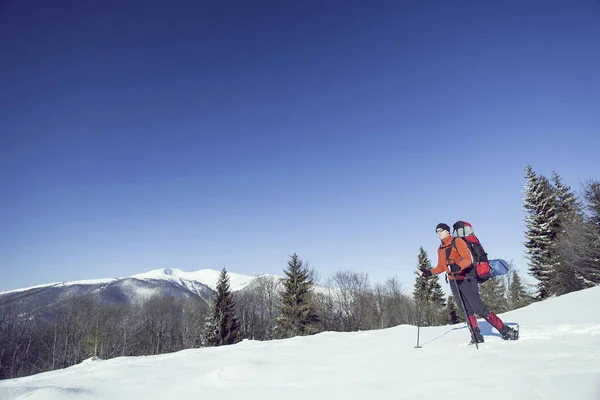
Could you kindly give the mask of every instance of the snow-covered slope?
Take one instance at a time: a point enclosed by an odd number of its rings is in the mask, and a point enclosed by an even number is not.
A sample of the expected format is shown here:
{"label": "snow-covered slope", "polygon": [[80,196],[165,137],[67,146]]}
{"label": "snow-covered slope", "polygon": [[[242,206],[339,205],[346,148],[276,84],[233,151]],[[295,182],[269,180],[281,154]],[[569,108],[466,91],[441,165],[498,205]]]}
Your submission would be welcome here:
{"label": "snow-covered slope", "polygon": [[[184,281],[193,282],[199,282],[207,286],[213,290],[216,290],[218,279],[220,275],[220,271],[209,269],[204,269],[190,272],[186,272],[179,269],[166,268],[168,269],[162,269],[154,270],[144,273],[131,276],[138,279],[157,279],[168,280],[185,284]],[[231,291],[237,291],[246,287],[255,277],[236,273],[228,272]]]}
{"label": "snow-covered slope", "polygon": [[5,294],[22,292],[36,289],[40,289],[52,287],[57,287],[73,285],[95,285],[108,283],[113,282],[117,280],[117,278],[111,278],[109,279],[98,279],[82,280],[66,282],[59,282],[43,284],[22,288],[20,288],[2,292],[0,292],[0,296]]}
{"label": "snow-covered slope", "polygon": [[[179,269],[169,268],[165,268],[138,274],[129,277],[113,278],[82,280],[66,282],[60,282],[44,284],[23,288],[0,292],[0,296],[34,290],[63,287],[76,285],[79,286],[93,286],[113,283],[117,281],[132,278],[145,281],[163,280],[175,283],[194,292],[199,284],[204,285],[215,291],[220,271],[209,269],[203,269],[190,272],[186,272]],[[236,273],[228,272],[231,290],[236,291],[241,290],[248,286],[256,277]]]}
{"label": "snow-covered slope", "polygon": [[[182,299],[193,297],[199,297],[205,301],[209,301],[214,294],[220,271],[207,269],[191,272],[187,272],[177,269],[159,269],[129,277],[85,280],[38,285],[31,287],[13,290],[0,293],[0,305],[5,306],[17,307],[24,312],[44,310],[49,313],[47,317],[51,318],[53,306],[80,296],[90,296],[103,302],[115,304],[139,304],[156,297],[166,297]],[[243,290],[256,278],[250,276],[234,273],[229,273],[231,291]]]}
{"label": "snow-covered slope", "polygon": [[147,357],[124,357],[107,360],[89,360],[77,366],[23,378],[0,381],[0,398],[7,400],[145,399],[151,400],[201,398],[262,400],[277,399],[299,400],[310,399],[395,399],[426,400],[439,398],[457,400],[565,400],[600,400],[600,314],[596,311],[600,300],[600,286],[544,301],[500,316],[510,324],[520,323],[522,340],[514,342],[503,341],[485,322],[480,322],[485,339],[479,350],[467,344],[470,335],[464,324],[421,328],[420,337],[422,348],[415,348],[417,327],[405,325],[383,330],[351,333],[326,332],[315,336],[263,342],[246,341],[232,346],[187,350],[171,354]]}

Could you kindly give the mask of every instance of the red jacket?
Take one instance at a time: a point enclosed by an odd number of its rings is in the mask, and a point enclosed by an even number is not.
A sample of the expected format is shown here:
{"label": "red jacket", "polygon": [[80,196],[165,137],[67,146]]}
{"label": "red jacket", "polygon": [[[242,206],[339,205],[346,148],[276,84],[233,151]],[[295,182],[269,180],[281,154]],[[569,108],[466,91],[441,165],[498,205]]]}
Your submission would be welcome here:
{"label": "red jacket", "polygon": [[[466,269],[472,266],[472,262],[471,255],[466,242],[461,238],[457,238],[455,241],[455,248],[452,244],[453,236],[449,234],[438,249],[438,262],[436,267],[431,270],[432,274],[441,274],[442,272],[446,272],[449,278],[453,280],[452,275],[448,266],[450,264],[457,264],[460,268],[460,272],[453,272],[457,280],[462,280],[465,278],[464,274]],[[448,248],[451,248],[450,255],[447,260],[446,256]]]}

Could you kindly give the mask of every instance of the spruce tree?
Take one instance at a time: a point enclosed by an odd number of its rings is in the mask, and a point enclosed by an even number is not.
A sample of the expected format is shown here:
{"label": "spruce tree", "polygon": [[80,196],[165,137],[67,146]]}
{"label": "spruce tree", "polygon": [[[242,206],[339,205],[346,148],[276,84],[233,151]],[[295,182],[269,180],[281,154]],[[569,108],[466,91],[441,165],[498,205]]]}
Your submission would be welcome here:
{"label": "spruce tree", "polygon": [[531,302],[531,298],[523,285],[521,278],[517,271],[513,270],[511,273],[511,277],[509,289],[508,294],[508,301],[510,310],[512,310],[523,307],[527,305]]}
{"label": "spruce tree", "polygon": [[594,180],[590,180],[584,186],[584,196],[586,203],[586,217],[582,227],[582,234],[576,242],[581,249],[579,252],[578,268],[581,272],[587,286],[600,284],[600,181]]}
{"label": "spruce tree", "polygon": [[447,302],[446,312],[447,320],[449,324],[454,324],[465,321],[464,315],[460,311],[455,302],[454,297],[450,295]]}
{"label": "spruce tree", "polygon": [[213,298],[209,303],[209,313],[205,316],[204,321],[200,334],[200,345],[203,347],[216,346],[218,342],[218,338],[219,334],[217,321],[215,321],[215,303]]}
{"label": "spruce tree", "polygon": [[445,295],[441,286],[439,283],[439,276],[434,276],[430,281],[430,287],[429,292],[431,295],[430,299],[432,304],[433,304],[441,311],[446,305]]}
{"label": "spruce tree", "polygon": [[221,272],[217,283],[216,292],[210,307],[210,313],[206,320],[204,327],[203,340],[205,346],[217,346],[233,344],[237,342],[239,338],[239,331],[238,322],[235,313],[235,303],[230,288],[229,279],[225,266]]}
{"label": "spruce tree", "polygon": [[564,231],[566,222],[578,217],[581,216],[581,205],[576,195],[570,187],[562,182],[562,177],[555,172],[552,173],[552,181],[554,188],[556,203],[556,208],[558,215],[558,219],[557,223],[559,230]]}
{"label": "spruce tree", "polygon": [[583,223],[583,214],[581,205],[571,188],[563,183],[561,177],[555,172],[553,172],[552,179],[557,211],[556,238],[557,261],[555,267],[550,286],[552,292],[558,295],[582,289],[585,285],[584,278],[577,268],[577,263],[580,255],[578,254],[579,250],[574,242],[580,234],[580,230]]}
{"label": "spruce tree", "polygon": [[[421,298],[426,300],[429,296],[428,291],[428,278],[424,276],[419,276],[415,270],[416,278],[415,285],[413,293],[413,296],[416,302],[419,302]],[[424,248],[421,246],[419,249],[417,260],[417,270],[429,270],[432,268],[431,263]]]}
{"label": "spruce tree", "polygon": [[553,276],[558,260],[556,241],[558,222],[558,216],[554,191],[548,179],[535,173],[531,165],[526,165],[526,175],[525,196],[523,200],[524,208],[527,213],[525,221],[527,227],[525,244],[529,261],[529,273],[538,280],[537,288],[538,292],[538,299],[543,299],[552,295]]}
{"label": "spruce tree", "polygon": [[[444,321],[443,313],[443,309],[445,305],[445,295],[439,283],[439,276],[424,277],[418,275],[415,271],[416,278],[413,296],[417,304],[421,304],[421,318],[423,326],[430,326],[439,324]],[[432,266],[427,254],[422,245],[419,249],[417,264],[417,270],[430,270]]]}
{"label": "spruce tree", "polygon": [[489,310],[498,313],[502,313],[508,311],[509,309],[508,301],[505,295],[505,290],[503,280],[498,278],[496,279],[490,279],[480,285],[480,294],[483,302]]}
{"label": "spruce tree", "polygon": [[589,180],[584,186],[584,196],[587,203],[587,207],[589,215],[589,220],[593,226],[597,229],[600,235],[600,181],[596,180]]}
{"label": "spruce tree", "polygon": [[428,317],[431,325],[438,325],[444,323],[444,308],[446,304],[445,295],[439,283],[439,276],[431,276],[428,282],[427,294],[429,294],[428,303]]}
{"label": "spruce tree", "polygon": [[594,200],[591,189],[594,187],[587,184],[584,188],[584,194],[586,202],[587,213],[583,213],[567,223],[567,229],[561,237],[560,246],[560,251],[561,257],[568,259],[575,271],[575,278],[572,284],[563,285],[561,294],[592,286],[597,283],[600,283],[600,266],[598,260],[600,260],[600,235],[597,226],[594,221],[595,217],[592,204],[589,200]]}
{"label": "spruce tree", "polygon": [[312,299],[313,289],[313,283],[310,277],[310,273],[299,258],[297,254],[293,254],[288,262],[288,267],[284,272],[286,277],[281,280],[283,287],[281,294],[281,305],[279,308],[279,315],[276,320],[276,326],[274,329],[274,336],[278,338],[286,338],[301,335],[310,335],[318,332],[320,319],[316,311],[316,307]]}

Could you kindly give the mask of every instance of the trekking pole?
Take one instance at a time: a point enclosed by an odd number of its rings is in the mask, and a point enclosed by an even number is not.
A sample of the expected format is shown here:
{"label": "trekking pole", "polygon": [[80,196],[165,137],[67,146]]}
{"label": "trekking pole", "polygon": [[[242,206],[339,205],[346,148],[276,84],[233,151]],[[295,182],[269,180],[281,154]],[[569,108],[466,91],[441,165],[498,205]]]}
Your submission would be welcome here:
{"label": "trekking pole", "polygon": [[461,302],[464,315],[465,316],[467,325],[474,341],[477,349],[478,351],[478,346],[476,337],[475,336],[474,330],[470,323],[464,301],[460,292],[457,281],[456,282],[455,276],[451,269],[450,268],[450,272],[452,276],[456,289],[456,291],[459,297]]}
{"label": "trekking pole", "polygon": [[421,285],[420,292],[418,308],[418,313],[417,322],[418,326],[417,337],[417,343],[415,347],[416,348],[421,348],[423,347],[419,345],[420,327],[421,308],[422,304],[423,292],[423,285]]}

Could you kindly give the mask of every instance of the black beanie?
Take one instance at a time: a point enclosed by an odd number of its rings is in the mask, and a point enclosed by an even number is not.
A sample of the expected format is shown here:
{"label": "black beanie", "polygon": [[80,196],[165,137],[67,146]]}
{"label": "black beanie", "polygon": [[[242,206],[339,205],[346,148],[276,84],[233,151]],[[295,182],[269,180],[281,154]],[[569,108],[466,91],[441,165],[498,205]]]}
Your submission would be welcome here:
{"label": "black beanie", "polygon": [[447,224],[443,223],[439,223],[436,227],[436,231],[440,228],[441,228],[449,232],[450,232],[450,228]]}

